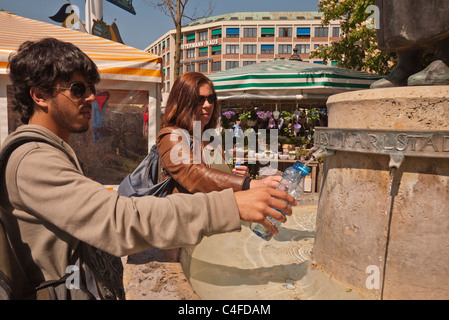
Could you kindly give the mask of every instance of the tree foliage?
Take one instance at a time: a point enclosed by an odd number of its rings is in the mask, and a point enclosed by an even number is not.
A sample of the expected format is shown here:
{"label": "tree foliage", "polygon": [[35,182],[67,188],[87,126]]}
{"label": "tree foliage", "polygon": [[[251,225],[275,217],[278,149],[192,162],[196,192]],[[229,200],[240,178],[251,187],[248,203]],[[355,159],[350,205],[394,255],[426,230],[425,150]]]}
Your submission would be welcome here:
{"label": "tree foliage", "polygon": [[383,75],[390,73],[397,64],[396,54],[387,54],[379,50],[376,37],[376,31],[374,17],[374,0],[320,0],[318,5],[319,12],[323,12],[322,25],[327,26],[331,20],[341,20],[340,37],[340,41],[334,42],[328,46],[321,46],[316,50],[311,52],[311,57],[317,57],[323,59],[323,63],[327,64],[332,61],[336,62],[337,66],[345,68],[366,71]]}

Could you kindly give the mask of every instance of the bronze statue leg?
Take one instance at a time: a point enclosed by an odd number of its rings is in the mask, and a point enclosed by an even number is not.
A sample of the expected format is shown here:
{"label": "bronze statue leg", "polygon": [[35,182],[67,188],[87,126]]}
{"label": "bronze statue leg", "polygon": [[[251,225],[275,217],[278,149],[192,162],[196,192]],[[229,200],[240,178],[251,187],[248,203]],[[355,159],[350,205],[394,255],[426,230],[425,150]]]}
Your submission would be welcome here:
{"label": "bronze statue leg", "polygon": [[449,85],[449,38],[439,42],[435,46],[435,60],[426,68],[420,72],[409,77],[408,82],[409,86],[439,85]]}
{"label": "bronze statue leg", "polygon": [[371,85],[371,89],[403,86],[407,86],[407,81],[410,76],[418,72],[422,69],[421,62],[422,55],[422,51],[418,50],[409,50],[407,51],[402,51],[397,53],[398,57],[398,64],[396,68],[388,75],[384,78],[375,82]]}

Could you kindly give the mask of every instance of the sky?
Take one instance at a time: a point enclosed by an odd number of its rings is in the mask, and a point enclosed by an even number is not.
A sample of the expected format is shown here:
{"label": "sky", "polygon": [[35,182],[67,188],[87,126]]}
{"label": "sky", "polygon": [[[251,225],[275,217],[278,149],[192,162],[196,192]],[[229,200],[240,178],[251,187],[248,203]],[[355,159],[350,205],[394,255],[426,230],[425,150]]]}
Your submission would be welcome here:
{"label": "sky", "polygon": [[[103,7],[103,20],[109,25],[113,23],[115,18],[121,37],[126,45],[143,50],[153,42],[168,31],[175,28],[171,17],[167,16],[159,10],[152,7],[150,3],[156,3],[158,0],[133,0],[133,5],[137,15],[134,15],[104,0]],[[199,15],[211,3],[214,9],[212,16],[235,12],[268,11],[318,11],[317,7],[319,0],[190,0],[187,5],[186,11],[189,15],[196,8]],[[53,21],[49,17],[54,15],[65,4],[69,2],[66,0],[0,0],[0,8],[24,17],[58,25],[62,24]],[[85,0],[70,0],[70,3],[79,7],[81,15],[81,20],[84,20]]]}

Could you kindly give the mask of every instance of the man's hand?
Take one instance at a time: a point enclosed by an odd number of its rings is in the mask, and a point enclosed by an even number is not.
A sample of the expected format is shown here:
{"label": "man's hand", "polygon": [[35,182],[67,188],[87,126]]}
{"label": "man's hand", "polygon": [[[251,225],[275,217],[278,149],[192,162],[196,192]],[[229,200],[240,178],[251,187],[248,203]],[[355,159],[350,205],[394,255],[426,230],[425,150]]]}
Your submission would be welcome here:
{"label": "man's hand", "polygon": [[292,208],[284,201],[286,201],[291,205],[295,207],[296,203],[295,199],[284,191],[273,189],[269,187],[260,187],[262,188],[248,189],[250,190],[236,192],[235,196],[239,210],[240,218],[245,221],[258,223],[262,225],[272,233],[276,235],[279,231],[274,227],[272,223],[265,218],[269,216],[284,223],[287,218],[274,208],[281,210],[289,217],[292,213]]}
{"label": "man's hand", "polygon": [[278,187],[280,180],[281,182],[282,176],[277,175],[279,176],[269,176],[263,179],[257,180],[251,180],[250,185],[250,189],[261,187],[269,187],[274,189]]}
{"label": "man's hand", "polygon": [[249,172],[249,168],[247,166],[243,165],[236,165],[234,169],[232,170],[233,174],[243,176],[248,177],[250,176]]}

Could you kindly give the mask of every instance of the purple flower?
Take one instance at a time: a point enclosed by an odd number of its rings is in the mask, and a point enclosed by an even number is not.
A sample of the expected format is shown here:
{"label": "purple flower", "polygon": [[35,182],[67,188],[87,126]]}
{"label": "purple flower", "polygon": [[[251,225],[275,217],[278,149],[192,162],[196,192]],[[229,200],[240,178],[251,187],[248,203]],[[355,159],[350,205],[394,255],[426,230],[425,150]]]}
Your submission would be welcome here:
{"label": "purple flower", "polygon": [[221,114],[227,118],[227,119],[231,119],[235,114],[235,112],[233,111],[226,111]]}

